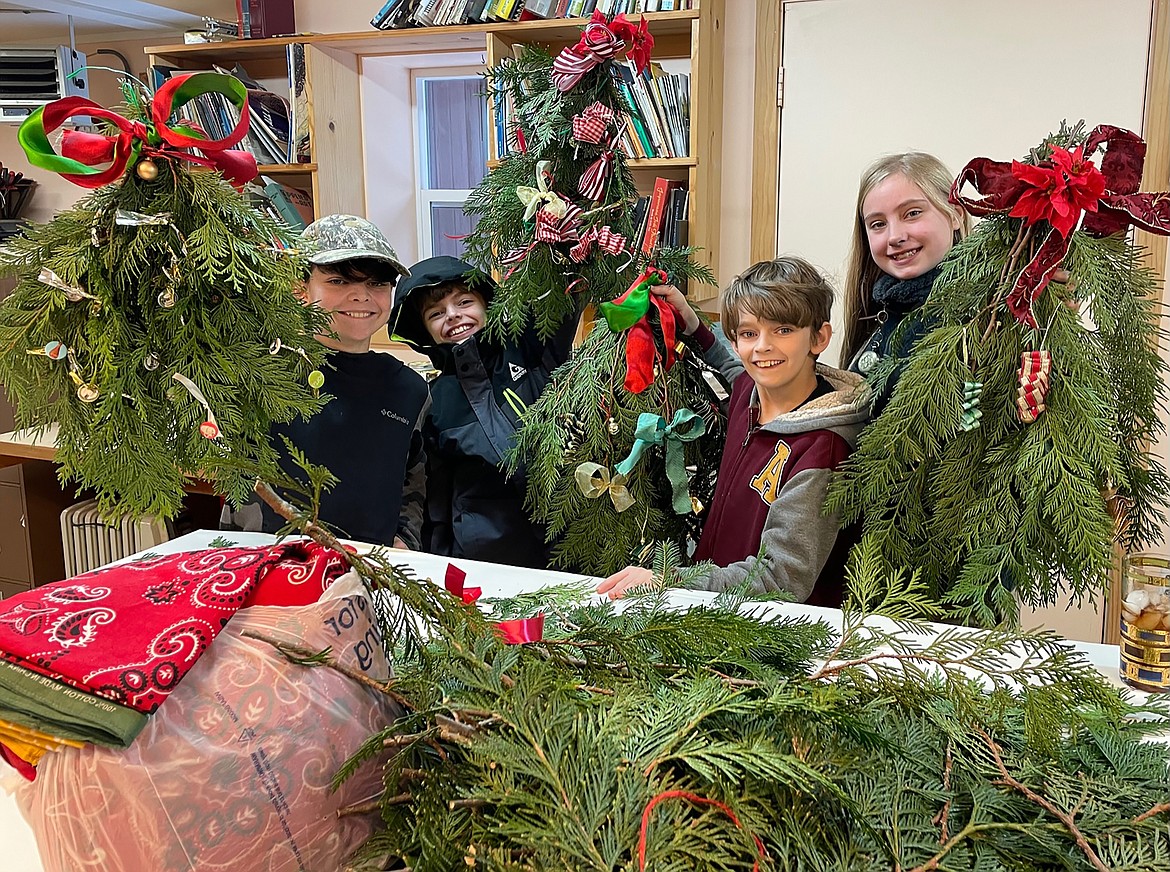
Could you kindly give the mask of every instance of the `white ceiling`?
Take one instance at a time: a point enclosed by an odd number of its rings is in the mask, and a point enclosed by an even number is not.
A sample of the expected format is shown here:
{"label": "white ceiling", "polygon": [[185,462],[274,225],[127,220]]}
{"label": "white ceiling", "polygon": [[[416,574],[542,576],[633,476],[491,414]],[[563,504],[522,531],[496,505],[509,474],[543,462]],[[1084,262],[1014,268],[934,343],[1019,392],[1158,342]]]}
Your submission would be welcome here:
{"label": "white ceiling", "polygon": [[0,42],[7,45],[52,39],[68,42],[69,16],[73,18],[74,31],[79,41],[133,39],[140,34],[147,36],[174,34],[199,26],[203,15],[235,21],[235,0],[96,0],[0,0]]}

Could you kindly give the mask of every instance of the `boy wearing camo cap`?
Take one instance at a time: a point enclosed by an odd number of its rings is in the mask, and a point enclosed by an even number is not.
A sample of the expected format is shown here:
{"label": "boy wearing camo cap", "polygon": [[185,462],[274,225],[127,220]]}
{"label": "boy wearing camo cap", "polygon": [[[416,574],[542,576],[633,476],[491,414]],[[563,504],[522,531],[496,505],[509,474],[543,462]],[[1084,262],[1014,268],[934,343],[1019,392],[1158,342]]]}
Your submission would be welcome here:
{"label": "boy wearing camo cap", "polygon": [[[271,437],[286,471],[296,474],[281,437],[287,437],[313,463],[327,467],[340,481],[321,496],[320,519],[344,536],[360,541],[413,549],[419,549],[425,491],[425,460],[421,428],[428,404],[426,380],[392,355],[371,351],[371,337],[387,324],[392,308],[394,284],[409,272],[382,233],[371,222],[353,215],[329,215],[310,224],[300,236],[300,247],[309,255],[303,290],[306,300],[331,313],[331,332],[317,337],[328,349],[323,390],[332,397],[318,415],[275,426]],[[277,531],[286,523],[266,505],[256,501],[233,511],[225,506],[222,525],[229,529]]]}

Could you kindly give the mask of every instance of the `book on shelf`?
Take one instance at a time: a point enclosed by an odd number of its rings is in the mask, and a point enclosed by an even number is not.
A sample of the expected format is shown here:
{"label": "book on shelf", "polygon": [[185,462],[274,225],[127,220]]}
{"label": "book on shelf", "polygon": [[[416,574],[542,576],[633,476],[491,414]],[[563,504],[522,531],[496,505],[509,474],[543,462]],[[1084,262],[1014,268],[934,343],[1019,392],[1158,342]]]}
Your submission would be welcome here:
{"label": "book on shelf", "polygon": [[698,0],[387,0],[371,19],[371,25],[379,30],[532,20],[548,20],[588,18],[597,9],[608,15],[652,13],[698,8]]}
{"label": "book on shelf", "polygon": [[296,33],[294,0],[236,0],[237,20],[238,31],[241,38],[266,38]]}
{"label": "book on shelf", "polygon": [[655,181],[648,203],[644,229],[641,239],[641,248],[644,254],[651,254],[654,249],[662,245],[672,245],[675,238],[672,230],[667,230],[677,224],[675,212],[677,196],[676,192],[683,189],[683,182],[659,177]]}
{"label": "book on shelf", "polygon": [[629,60],[614,63],[619,77],[618,87],[627,104],[628,127],[621,139],[623,150],[628,158],[676,158],[688,156],[690,151],[689,73],[666,73],[658,63],[652,63],[639,74]]}
{"label": "book on shelf", "polygon": [[306,191],[278,181],[268,176],[261,176],[259,180],[263,183],[260,207],[274,217],[282,221],[298,232],[302,231],[315,219],[311,195]]}

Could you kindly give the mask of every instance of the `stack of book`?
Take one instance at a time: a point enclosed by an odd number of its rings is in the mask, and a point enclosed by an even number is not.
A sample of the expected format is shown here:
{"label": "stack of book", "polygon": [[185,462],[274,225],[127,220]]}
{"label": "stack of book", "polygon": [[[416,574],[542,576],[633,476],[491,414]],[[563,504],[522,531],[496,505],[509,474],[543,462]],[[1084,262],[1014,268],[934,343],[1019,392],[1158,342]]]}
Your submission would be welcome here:
{"label": "stack of book", "polygon": [[629,106],[625,126],[620,133],[619,145],[628,158],[679,158],[690,154],[690,76],[686,73],[666,74],[658,64],[652,63],[639,74],[629,60],[615,63],[615,67],[620,77],[618,84]]}
{"label": "stack of book", "polygon": [[638,247],[646,254],[650,254],[658,247],[679,247],[688,245],[688,220],[689,192],[682,181],[656,178],[652,193],[637,200],[632,210],[631,223],[635,231],[633,238]]}
{"label": "stack of book", "polygon": [[609,15],[697,9],[699,0],[388,0],[370,22],[378,29],[395,29],[412,27],[441,26],[499,21],[546,19],[562,19],[587,17],[597,10]]}

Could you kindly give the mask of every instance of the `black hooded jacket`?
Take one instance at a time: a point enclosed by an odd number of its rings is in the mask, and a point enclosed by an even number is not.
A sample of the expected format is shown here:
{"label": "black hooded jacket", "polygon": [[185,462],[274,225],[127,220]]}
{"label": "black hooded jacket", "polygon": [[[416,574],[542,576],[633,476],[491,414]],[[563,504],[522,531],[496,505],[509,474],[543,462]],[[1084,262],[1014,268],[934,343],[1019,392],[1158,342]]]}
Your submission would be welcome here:
{"label": "black hooded jacket", "polygon": [[418,304],[425,291],[440,285],[463,283],[483,296],[485,305],[490,302],[496,286],[489,277],[457,258],[442,256],[425,260],[411,267],[411,276],[397,285],[391,331],[428,355],[440,374],[431,384],[432,405],[424,429],[427,459],[427,508],[423,528],[423,549],[433,553],[512,565],[545,568],[549,560],[542,527],[530,520],[523,507],[526,485],[523,470],[508,479],[501,467],[505,453],[513,446],[520,412],[537,400],[555,368],[568,359],[577,319],[570,319],[547,341],[541,342],[530,327],[517,339],[502,344],[488,340],[482,331],[458,344],[436,344],[424,326]]}

